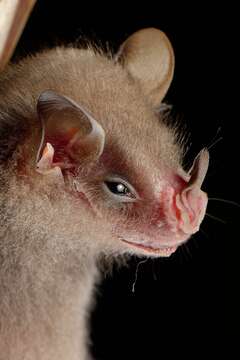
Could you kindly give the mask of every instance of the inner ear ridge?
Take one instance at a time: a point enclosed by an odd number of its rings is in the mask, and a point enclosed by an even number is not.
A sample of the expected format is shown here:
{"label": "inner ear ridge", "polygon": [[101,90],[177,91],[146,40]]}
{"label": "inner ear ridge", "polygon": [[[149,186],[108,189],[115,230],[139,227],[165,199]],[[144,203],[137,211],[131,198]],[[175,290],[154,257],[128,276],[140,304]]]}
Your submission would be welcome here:
{"label": "inner ear ridge", "polygon": [[40,94],[37,105],[37,109],[42,125],[42,137],[37,155],[37,161],[46,142],[49,141],[51,142],[52,138],[57,138],[56,142],[61,142],[66,145],[60,145],[65,148],[65,152],[74,155],[73,151],[76,151],[76,157],[87,152],[82,150],[85,145],[85,150],[92,151],[96,156],[100,156],[103,150],[105,141],[105,133],[102,127],[84,107],[66,96],[60,95],[51,90],[46,90]]}

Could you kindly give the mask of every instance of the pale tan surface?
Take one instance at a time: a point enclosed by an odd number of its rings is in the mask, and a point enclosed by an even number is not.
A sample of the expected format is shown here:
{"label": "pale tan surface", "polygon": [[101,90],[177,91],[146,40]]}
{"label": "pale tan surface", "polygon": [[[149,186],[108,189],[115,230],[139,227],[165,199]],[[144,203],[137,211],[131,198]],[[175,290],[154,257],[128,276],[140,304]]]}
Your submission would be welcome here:
{"label": "pale tan surface", "polygon": [[[43,51],[8,67],[0,76],[0,101],[1,117],[0,126],[4,131],[0,141],[0,184],[4,184],[0,192],[0,256],[1,260],[0,275],[0,360],[88,360],[88,320],[94,297],[94,290],[100,275],[98,269],[103,259],[105,270],[112,265],[112,258],[121,259],[132,255],[169,256],[164,247],[151,252],[133,244],[144,237],[144,244],[152,244],[153,239],[148,235],[148,227],[151,223],[152,209],[157,205],[153,218],[158,210],[163,186],[173,174],[178,174],[181,163],[181,148],[172,129],[167,127],[155,110],[170,83],[173,66],[173,55],[165,35],[157,29],[146,29],[132,35],[120,49],[119,61],[94,50],[64,47]],[[67,113],[62,106],[64,102],[69,104],[69,99],[83,108],[102,126],[106,135],[106,154],[110,162],[109,169],[102,170],[102,162],[92,161],[93,147],[88,147],[89,156],[82,161],[86,142],[82,151],[80,141],[76,146],[79,176],[66,175],[64,187],[49,175],[36,172],[36,158],[41,140],[68,133],[70,128],[79,130],[83,123],[84,118],[69,106]],[[118,162],[127,179],[133,179],[147,195],[138,212],[129,214],[130,209],[117,205],[112,197],[108,197],[100,182],[116,171]],[[160,220],[156,226],[156,239],[165,241],[166,235],[161,232],[166,223]],[[79,201],[81,191],[86,193],[87,201]],[[55,94],[46,93],[50,88]]]}
{"label": "pale tan surface", "polygon": [[[117,56],[117,59],[123,63],[133,78],[138,79],[146,95],[154,106],[158,106],[163,99],[169,87],[173,77],[175,61],[174,57],[174,53],[170,42],[166,35],[160,30],[153,28],[148,28],[136,32],[123,43]],[[156,61],[157,58],[160,61]]]}
{"label": "pale tan surface", "polygon": [[10,59],[16,45],[25,25],[29,15],[34,5],[35,0],[0,0],[0,71],[2,70]]}

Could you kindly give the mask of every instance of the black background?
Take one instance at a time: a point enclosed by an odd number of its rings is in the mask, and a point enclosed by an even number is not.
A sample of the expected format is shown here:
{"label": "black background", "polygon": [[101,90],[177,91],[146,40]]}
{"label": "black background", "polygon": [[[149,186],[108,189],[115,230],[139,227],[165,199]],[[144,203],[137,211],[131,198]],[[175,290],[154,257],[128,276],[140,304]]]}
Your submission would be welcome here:
{"label": "black background", "polygon": [[[204,186],[210,198],[218,198],[238,200],[238,192],[236,166],[238,159],[238,147],[234,135],[237,131],[237,118],[232,114],[235,104],[235,98],[229,80],[234,80],[235,69],[234,40],[235,32],[234,9],[218,6],[210,8],[202,2],[194,2],[176,7],[175,1],[137,4],[120,2],[89,4],[78,1],[54,1],[40,0],[35,7],[15,53],[15,59],[45,47],[70,43],[85,37],[109,45],[115,50],[132,32],[145,27],[157,27],[164,31],[170,39],[175,50],[176,62],[175,76],[166,99],[174,106],[173,113],[184,122],[191,133],[191,145],[188,159],[192,159],[201,148],[212,143],[218,131],[217,138],[224,138],[210,149],[211,160],[210,169]],[[105,279],[98,291],[97,306],[92,316],[92,329],[93,351],[96,359],[168,359],[176,352],[178,357],[194,359],[200,355],[203,359],[220,354],[225,341],[223,335],[225,331],[224,321],[225,275],[224,269],[226,260],[234,252],[235,243],[238,238],[237,225],[240,210],[235,206],[221,202],[209,201],[208,213],[222,219],[225,223],[206,217],[201,227],[202,231],[197,234],[191,239],[186,247],[181,248],[168,259],[148,260],[139,266],[138,277],[133,293],[132,288],[139,259],[133,259],[129,267],[114,271],[112,276]],[[230,165],[233,158],[235,165],[235,169]]]}

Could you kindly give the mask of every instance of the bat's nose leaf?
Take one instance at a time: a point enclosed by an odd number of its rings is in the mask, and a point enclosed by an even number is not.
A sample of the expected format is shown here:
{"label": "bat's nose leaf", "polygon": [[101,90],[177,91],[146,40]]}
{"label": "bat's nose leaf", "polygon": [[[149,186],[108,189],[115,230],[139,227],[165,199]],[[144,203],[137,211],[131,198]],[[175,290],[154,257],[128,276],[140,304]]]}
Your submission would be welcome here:
{"label": "bat's nose leaf", "polygon": [[189,180],[180,192],[172,188],[169,194],[169,201],[166,201],[165,213],[166,221],[173,232],[177,232],[191,235],[198,231],[201,223],[205,215],[208,201],[207,194],[200,189],[206,176],[209,164],[209,154],[207,149],[203,149],[196,157],[189,173]]}
{"label": "bat's nose leaf", "polygon": [[205,148],[200,151],[200,152],[196,157],[193,163],[193,165],[189,172],[190,176],[190,180],[189,181],[188,186],[195,186],[201,188],[202,184],[204,180],[208,169],[209,163],[209,154],[208,150]]}

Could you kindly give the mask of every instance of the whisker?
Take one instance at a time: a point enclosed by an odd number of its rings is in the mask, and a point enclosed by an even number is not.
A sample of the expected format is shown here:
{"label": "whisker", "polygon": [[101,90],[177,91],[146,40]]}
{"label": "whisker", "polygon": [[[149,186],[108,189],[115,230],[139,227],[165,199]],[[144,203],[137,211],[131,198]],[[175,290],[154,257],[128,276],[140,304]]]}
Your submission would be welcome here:
{"label": "whisker", "polygon": [[133,294],[135,292],[135,288],[138,276],[139,266],[142,264],[147,262],[148,260],[149,259],[145,259],[141,261],[137,264],[137,265],[135,273],[135,278],[132,286],[132,290]]}
{"label": "whisker", "polygon": [[194,235],[192,238],[192,244],[194,244],[195,249],[198,250],[199,248],[199,243],[196,237]]}
{"label": "whisker", "polygon": [[225,199],[217,198],[208,198],[208,200],[215,201],[223,202],[228,204],[236,206],[240,208],[240,204],[234,201]]}
{"label": "whisker", "polygon": [[209,150],[214,146],[220,141],[224,138],[222,137],[220,137],[214,141],[210,146],[207,146],[208,151]]}
{"label": "whisker", "polygon": [[179,249],[181,252],[180,251],[181,257],[180,255],[181,264],[184,263],[185,260],[187,260],[186,254],[184,250],[185,250],[183,246],[183,245],[179,247]]}
{"label": "whisker", "polygon": [[152,273],[154,281],[157,281],[158,280],[155,270],[155,265],[154,267],[155,263],[153,260],[152,265]]}
{"label": "whisker", "polygon": [[187,246],[186,243],[183,243],[180,248],[184,259],[186,260],[184,261],[190,261],[188,260],[192,259],[192,255],[191,255],[190,251]]}
{"label": "whisker", "polygon": [[212,142],[211,146],[210,144],[205,147],[209,150],[214,146],[221,140],[224,138],[222,136],[217,139],[216,140],[217,136],[221,130],[221,128],[220,126],[217,130],[217,131],[212,141]]}
{"label": "whisker", "polygon": [[193,257],[191,252],[188,246],[188,243],[185,243],[183,244],[185,249],[188,256],[188,261],[190,259],[191,261],[192,257]]}
{"label": "whisker", "polygon": [[198,230],[202,233],[203,233],[204,236],[208,239],[210,239],[209,235],[201,228]]}
{"label": "whisker", "polygon": [[206,213],[206,217],[207,216],[213,219],[214,220],[218,221],[224,224],[227,224],[227,222],[222,219],[219,218],[208,213]]}

